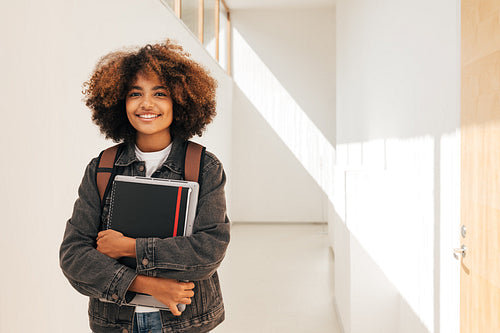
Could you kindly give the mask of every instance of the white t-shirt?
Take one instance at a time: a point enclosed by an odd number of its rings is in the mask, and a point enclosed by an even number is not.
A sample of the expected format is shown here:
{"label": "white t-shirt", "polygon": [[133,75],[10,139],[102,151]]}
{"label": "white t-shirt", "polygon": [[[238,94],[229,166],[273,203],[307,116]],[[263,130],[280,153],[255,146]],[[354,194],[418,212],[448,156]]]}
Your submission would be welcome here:
{"label": "white t-shirt", "polygon": [[150,177],[165,161],[170,153],[172,147],[172,143],[162,150],[154,152],[143,152],[135,145],[135,153],[138,159],[145,162],[146,170],[146,177]]}
{"label": "white t-shirt", "polygon": [[[146,170],[146,177],[150,177],[165,161],[170,153],[172,145],[172,143],[161,151],[151,152],[143,152],[135,145],[135,153],[138,159],[145,162]],[[141,313],[148,312],[155,312],[160,310],[148,307],[136,306],[135,312]]]}

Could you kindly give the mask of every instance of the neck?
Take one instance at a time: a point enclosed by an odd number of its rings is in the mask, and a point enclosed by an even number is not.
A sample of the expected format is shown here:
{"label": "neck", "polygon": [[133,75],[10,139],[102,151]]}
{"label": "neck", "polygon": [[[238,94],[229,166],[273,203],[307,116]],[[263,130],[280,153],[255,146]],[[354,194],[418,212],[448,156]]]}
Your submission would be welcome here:
{"label": "neck", "polygon": [[148,135],[137,133],[136,140],[136,144],[139,149],[143,152],[152,152],[159,151],[167,147],[171,142],[171,137],[169,132],[165,131],[166,132],[159,133],[152,135]]}

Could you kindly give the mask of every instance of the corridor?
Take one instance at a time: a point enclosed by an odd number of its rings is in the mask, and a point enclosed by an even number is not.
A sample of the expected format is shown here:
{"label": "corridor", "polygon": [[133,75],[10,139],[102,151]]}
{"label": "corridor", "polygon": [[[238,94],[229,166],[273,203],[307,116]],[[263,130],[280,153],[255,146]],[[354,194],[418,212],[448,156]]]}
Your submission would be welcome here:
{"label": "corridor", "polygon": [[227,254],[219,271],[226,310],[226,321],[212,332],[219,333],[295,332],[324,332],[335,333],[339,332],[333,304],[333,258],[329,245],[326,224],[258,224],[236,223],[232,225],[231,234],[232,238]]}

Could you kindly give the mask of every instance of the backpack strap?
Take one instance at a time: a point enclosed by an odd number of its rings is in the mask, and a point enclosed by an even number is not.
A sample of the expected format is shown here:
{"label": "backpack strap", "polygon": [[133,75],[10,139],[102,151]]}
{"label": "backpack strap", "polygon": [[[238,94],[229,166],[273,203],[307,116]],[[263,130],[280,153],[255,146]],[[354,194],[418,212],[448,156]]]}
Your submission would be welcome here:
{"label": "backpack strap", "polygon": [[201,162],[205,152],[205,147],[197,143],[188,140],[185,156],[184,171],[184,179],[190,181],[199,182],[201,174]]}
{"label": "backpack strap", "polygon": [[[100,158],[97,170],[96,181],[101,201],[101,206],[103,206],[103,201],[105,196],[109,190],[112,182],[110,181],[115,172],[114,164],[117,156],[120,144],[108,148],[102,152]],[[185,154],[184,168],[185,166],[184,175],[184,180],[199,182],[201,171],[201,162],[205,152],[205,147],[194,142],[188,141]]]}
{"label": "backpack strap", "polygon": [[100,158],[97,170],[96,181],[101,201],[102,205],[106,192],[109,191],[110,183],[110,179],[114,172],[114,162],[115,162],[120,144],[113,146],[108,148],[102,152]]}

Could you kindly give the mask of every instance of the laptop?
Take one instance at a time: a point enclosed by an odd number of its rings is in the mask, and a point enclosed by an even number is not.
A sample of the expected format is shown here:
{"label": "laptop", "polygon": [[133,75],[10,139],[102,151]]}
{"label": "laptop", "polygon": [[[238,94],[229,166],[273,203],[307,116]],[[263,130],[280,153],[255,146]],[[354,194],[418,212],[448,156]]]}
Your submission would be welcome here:
{"label": "laptop", "polygon": [[[117,175],[113,182],[111,196],[110,214],[107,223],[107,228],[122,232],[125,236],[136,238],[156,237],[161,238],[184,236],[188,236],[192,234],[199,192],[199,184],[196,182],[135,176],[129,176]],[[168,310],[167,306],[148,294],[138,294],[128,305],[144,306]],[[136,269],[136,258],[119,258],[120,262],[132,268]],[[186,304],[178,304],[179,311],[183,311]]]}

